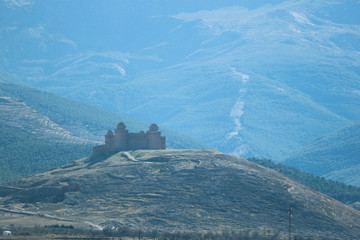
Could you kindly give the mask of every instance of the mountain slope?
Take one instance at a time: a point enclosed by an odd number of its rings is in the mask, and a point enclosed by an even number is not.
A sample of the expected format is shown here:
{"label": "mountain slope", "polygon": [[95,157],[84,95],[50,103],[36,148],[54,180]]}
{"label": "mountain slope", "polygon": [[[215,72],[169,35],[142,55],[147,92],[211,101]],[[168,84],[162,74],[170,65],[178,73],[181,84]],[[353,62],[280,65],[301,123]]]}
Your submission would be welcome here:
{"label": "mountain slope", "polygon": [[[293,149],[301,147],[311,139],[319,137],[336,130],[351,123],[348,119],[338,115],[315,101],[306,94],[286,84],[258,74],[246,69],[247,76],[240,67],[224,65],[220,59],[215,59],[211,61],[193,62],[167,69],[162,72],[150,72],[137,75],[134,80],[123,84],[125,89],[131,89],[131,96],[123,92],[118,102],[125,102],[123,109],[130,115],[141,118],[155,119],[166,126],[170,126],[174,129],[181,129],[187,133],[193,133],[205,140],[215,148],[235,155],[269,157],[273,159],[279,159]],[[144,91],[140,89],[154,89],[151,91]],[[109,93],[117,91],[109,89]]]}
{"label": "mountain slope", "polygon": [[90,154],[92,150],[92,143],[76,142],[56,142],[42,139],[33,134],[18,128],[0,124],[0,173],[0,182],[4,182],[11,181],[40,172],[55,168]]}
{"label": "mountain slope", "polygon": [[[331,179],[337,180],[335,176],[335,172],[332,174],[333,171],[339,171],[359,165],[360,161],[360,121],[345,128],[339,130],[315,141],[307,145],[298,151],[293,153],[287,158],[282,163],[302,169],[302,170],[319,176],[322,175],[332,176]],[[358,179],[358,174],[352,170],[351,175],[347,175],[347,183],[349,183],[351,178]],[[355,185],[360,186],[358,181],[354,180]]]}
{"label": "mountain slope", "polygon": [[56,142],[79,143],[91,143],[95,144],[96,142],[74,136],[69,132],[62,128],[57,124],[51,121],[49,118],[42,115],[27,106],[24,102],[20,102],[16,100],[9,97],[0,97],[0,124],[10,126],[29,133],[35,136],[43,139],[52,141]]}
{"label": "mountain slope", "polygon": [[[117,114],[103,109],[85,104],[61,97],[29,87],[7,83],[7,79],[0,79],[0,96],[15,99],[22,102],[38,113],[46,117],[59,126],[69,132],[74,136],[94,141],[103,141],[104,136],[109,129],[112,129],[121,121],[125,122],[129,130],[134,131],[147,130],[151,123],[142,121],[122,115]],[[205,148],[206,145],[184,134],[161,128],[162,132],[167,138],[167,146],[170,148]],[[18,126],[21,123],[13,123]],[[39,121],[39,119],[34,120]]]}
{"label": "mountain slope", "polygon": [[274,171],[245,160],[210,150],[168,150],[160,151],[140,150],[131,152],[121,152],[99,162],[93,162],[89,159],[81,159],[59,168],[10,183],[1,187],[0,209],[7,209],[8,213],[16,213],[18,224],[22,223],[21,214],[40,217],[44,214],[68,221],[88,222],[102,226],[117,227],[127,226],[135,229],[177,231],[202,231],[206,230],[214,232],[224,230],[265,227],[287,232],[288,220],[288,209],[291,205],[294,213],[292,218],[294,233],[299,236],[317,236],[347,239],[353,238],[360,235],[360,226],[357,220],[360,216],[359,212],[321,194],[314,192]]}
{"label": "mountain slope", "polygon": [[[1,151],[0,182],[10,181],[36,173],[54,168],[74,160],[90,155],[92,150],[92,146],[103,142],[105,133],[116,126],[119,121],[125,121],[130,131],[139,130],[147,130],[150,124],[145,122],[119,115],[94,107],[31,88],[7,83],[3,80],[6,75],[0,75],[0,141]],[[205,148],[206,145],[180,133],[165,129],[161,129],[163,135],[167,136],[167,148]]]}
{"label": "mountain slope", "polygon": [[360,187],[360,173],[359,175],[360,169],[360,164],[352,166],[351,167],[333,171],[327,174],[323,175],[326,178],[336,181],[344,182],[344,183]]}
{"label": "mountain slope", "polygon": [[[55,1],[18,4],[8,1],[0,3],[2,20],[0,26],[1,59],[0,68],[5,72],[19,76],[26,83],[62,96],[101,107],[150,122],[156,122],[162,126],[205,140],[214,148],[245,157],[255,156],[280,159],[307,143],[344,127],[360,119],[360,69],[360,23],[357,16],[360,8],[359,1],[309,1],[305,0],[247,1],[197,1],[195,5],[186,2],[150,1],[145,3],[141,1],[109,2],[104,3],[80,1],[69,3]],[[59,19],[65,19],[60,25]]]}

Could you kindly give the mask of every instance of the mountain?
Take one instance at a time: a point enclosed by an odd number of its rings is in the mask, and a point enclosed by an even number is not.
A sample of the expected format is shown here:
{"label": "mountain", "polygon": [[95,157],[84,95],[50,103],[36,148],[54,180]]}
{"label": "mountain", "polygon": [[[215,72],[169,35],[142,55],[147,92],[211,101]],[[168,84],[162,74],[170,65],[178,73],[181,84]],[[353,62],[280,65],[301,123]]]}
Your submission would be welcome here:
{"label": "mountain", "polygon": [[47,117],[28,107],[25,103],[9,97],[0,97],[0,153],[1,157],[0,162],[0,182],[4,182],[13,180],[57,167],[76,159],[90,155],[93,144],[99,144],[99,142],[89,140],[75,136],[57,124],[53,122]]}
{"label": "mountain", "polygon": [[299,150],[289,155],[282,163],[288,165],[293,166],[302,170],[319,176],[323,175],[334,180],[342,180],[346,183],[355,185],[356,186],[360,186],[359,177],[359,173],[355,172],[355,167],[360,164],[360,122],[356,122],[356,123],[328,135],[310,143]]}
{"label": "mountain", "polygon": [[193,136],[221,151],[245,157],[257,156],[279,160],[310,142],[351,124],[360,119],[360,67],[360,22],[358,16],[360,5],[357,0],[341,1],[276,0],[270,1],[210,1],[201,0],[196,2],[184,1],[169,2],[165,0],[106,2],[30,1],[4,1],[0,3],[1,22],[0,27],[0,70],[19,77],[25,83],[59,95],[149,122],[155,122],[164,127]]}
{"label": "mountain", "polygon": [[360,168],[360,164],[352,166],[351,167],[337,170],[336,170],[324,175],[325,178],[330,179],[337,181],[344,182],[344,183],[360,187],[360,173],[359,175]]}
{"label": "mountain", "polygon": [[[0,152],[1,156],[0,163],[0,182],[6,182],[60,166],[73,160],[91,155],[93,145],[100,145],[104,140],[104,136],[107,130],[115,128],[119,121],[125,121],[131,131],[139,129],[147,130],[150,124],[87,105],[28,87],[6,83],[8,76],[0,74]],[[205,148],[206,144],[202,144],[188,136],[165,129],[161,129],[163,134],[167,137],[167,148]]]}
{"label": "mountain", "polygon": [[[135,119],[96,107],[88,105],[33,88],[21,85],[17,85],[9,83],[7,78],[3,79],[0,78],[0,95],[5,100],[11,98],[10,102],[4,103],[7,108],[16,113],[18,109],[7,106],[11,101],[15,101],[25,109],[33,114],[30,118],[35,122],[42,122],[44,128],[49,132],[47,125],[51,125],[68,132],[76,137],[82,138],[97,143],[104,141],[104,136],[108,130],[115,128],[117,124],[121,121],[125,122],[129,130],[134,131],[147,130],[151,123]],[[165,128],[160,129],[167,138],[167,144],[168,148],[204,148],[208,145],[202,143],[194,138],[187,136],[182,133],[178,133]],[[12,126],[17,126],[24,129],[23,124],[29,123],[29,120],[19,115],[8,116],[5,111],[1,121]],[[32,133],[41,135],[39,126],[34,127],[31,131]]]}
{"label": "mountain", "polygon": [[0,156],[0,183],[11,181],[40,172],[55,168],[70,162],[71,161],[89,155],[91,152],[93,144],[81,142],[58,142],[40,138],[33,134],[18,128],[0,124]]}
{"label": "mountain", "polygon": [[[297,236],[328,237],[346,239],[353,239],[360,235],[359,212],[341,203],[291,180],[277,172],[248,161],[212,150],[139,150],[128,152],[121,152],[101,161],[91,158],[80,159],[56,169],[12,182],[0,188],[1,197],[0,199],[1,211],[6,211],[8,218],[23,226],[40,223],[62,222],[92,225],[98,227],[127,227],[135,229],[169,231],[208,231],[213,232],[244,229],[260,229],[264,228],[276,230],[286,233],[288,229],[288,209],[292,207],[292,220],[293,234]],[[6,219],[2,218],[0,222],[5,223]]]}
{"label": "mountain", "polygon": [[70,132],[62,128],[57,124],[53,122],[47,117],[40,114],[34,110],[28,107],[25,103],[9,97],[0,97],[0,124],[10,126],[29,133],[40,138],[56,142],[79,143],[90,143],[94,144],[97,142],[88,140],[73,136]]}

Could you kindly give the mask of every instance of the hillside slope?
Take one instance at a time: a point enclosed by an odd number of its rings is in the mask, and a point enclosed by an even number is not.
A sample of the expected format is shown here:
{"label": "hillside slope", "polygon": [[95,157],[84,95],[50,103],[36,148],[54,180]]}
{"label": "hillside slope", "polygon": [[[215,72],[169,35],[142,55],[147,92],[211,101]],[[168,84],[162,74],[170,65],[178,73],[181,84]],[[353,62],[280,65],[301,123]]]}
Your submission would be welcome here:
{"label": "hillside slope", "polygon": [[327,174],[323,175],[326,178],[331,179],[337,181],[344,182],[344,183],[360,187],[360,164],[352,166],[351,167],[333,171]]}
{"label": "hillside slope", "polygon": [[70,132],[64,129],[57,124],[53,122],[47,117],[42,115],[30,108],[23,102],[19,102],[18,100],[8,97],[0,97],[0,124],[10,126],[29,133],[35,136],[43,139],[52,141],[56,142],[79,143],[90,143],[94,144],[97,142],[73,136]]}
{"label": "hillside slope", "polygon": [[[288,210],[290,205],[293,210],[293,228],[296,235],[316,237],[320,236],[347,239],[358,237],[360,233],[359,212],[332,199],[313,191],[291,180],[276,172],[245,160],[210,150],[168,150],[160,151],[140,150],[131,152],[121,152],[99,162],[89,159],[81,159],[59,168],[16,181],[0,188],[1,196],[0,201],[1,211],[5,210],[19,224],[24,223],[23,214],[27,214],[27,221],[44,217],[73,222],[90,223],[97,226],[126,227],[137,229],[171,231],[212,231],[268,228],[286,232],[288,228]],[[6,219],[2,218],[0,223],[6,224]]]}
{"label": "hillside slope", "polygon": [[19,178],[58,167],[71,161],[91,154],[93,143],[65,142],[56,142],[42,139],[33,134],[18,128],[0,124],[0,182],[12,181]]}
{"label": "hillside slope", "polygon": [[[318,176],[325,175],[335,180],[341,180],[335,176],[345,169],[348,169],[360,164],[360,122],[357,122],[351,125],[310,143],[298,151],[293,153],[282,162],[284,164],[296,167],[306,172],[308,172]],[[360,182],[355,179],[359,179],[359,173],[355,171],[345,171],[349,174],[347,177],[346,183],[353,182],[351,183],[360,186]]]}
{"label": "hillside slope", "polygon": [[[320,192],[345,204],[354,207],[359,210],[360,198],[360,187],[350,185],[345,184],[341,179],[335,179],[328,177],[326,174],[325,177],[315,176],[312,174],[304,172],[299,169],[279,163],[275,163],[271,160],[267,159],[249,158],[248,160],[263,166],[277,171],[293,180],[302,184],[310,188],[315,191]],[[354,168],[353,170],[355,171],[358,169]],[[329,178],[332,179],[334,180],[329,180]]]}
{"label": "hillside slope", "polygon": [[[30,108],[53,122],[73,135],[77,137],[94,141],[99,141],[103,142],[104,136],[109,129],[112,129],[121,121],[125,122],[129,130],[134,131],[147,130],[151,123],[142,121],[99,108],[54,95],[49,93],[25,86],[8,83],[9,79],[4,75],[0,75],[0,97],[8,97],[24,103]],[[186,135],[172,131],[168,129],[161,128],[162,132],[167,138],[167,146],[170,148],[206,148],[206,145],[195,139]],[[28,130],[36,133],[38,129]],[[13,123],[19,127],[20,123]],[[40,121],[38,118],[34,121]],[[8,122],[12,122],[10,118]],[[15,118],[13,121],[17,121]]]}
{"label": "hillside slope", "polygon": [[[118,122],[125,121],[130,131],[147,130],[150,124],[95,107],[80,103],[29,87],[7,83],[9,76],[0,73],[0,135],[1,151],[0,182],[13,180],[36,173],[54,168],[79,158],[85,157],[91,154],[92,145],[97,145],[103,143],[105,133],[116,126]],[[163,135],[167,136],[167,148],[206,148],[206,145],[180,133],[165,129],[161,129]]]}

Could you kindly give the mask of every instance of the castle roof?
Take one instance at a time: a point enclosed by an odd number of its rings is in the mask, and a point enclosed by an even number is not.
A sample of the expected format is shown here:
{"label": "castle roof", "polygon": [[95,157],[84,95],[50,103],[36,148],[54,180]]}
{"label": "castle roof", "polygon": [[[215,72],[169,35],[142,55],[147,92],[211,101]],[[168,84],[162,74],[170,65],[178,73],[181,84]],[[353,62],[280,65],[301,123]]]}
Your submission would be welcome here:
{"label": "castle roof", "polygon": [[126,127],[125,123],[121,122],[117,125],[117,129],[124,130],[126,129]]}

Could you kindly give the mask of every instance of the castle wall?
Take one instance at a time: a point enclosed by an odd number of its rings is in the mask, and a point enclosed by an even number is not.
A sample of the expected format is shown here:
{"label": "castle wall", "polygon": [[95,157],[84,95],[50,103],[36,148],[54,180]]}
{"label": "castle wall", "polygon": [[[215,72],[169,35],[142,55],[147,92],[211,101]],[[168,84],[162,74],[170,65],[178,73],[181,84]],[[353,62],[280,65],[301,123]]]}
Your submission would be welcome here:
{"label": "castle wall", "polygon": [[109,148],[105,145],[101,145],[99,146],[94,146],[93,149],[93,154],[106,154],[106,155],[110,154]]}
{"label": "castle wall", "polygon": [[161,137],[161,145],[160,149],[166,149],[166,137],[162,136]]}
{"label": "castle wall", "polygon": [[128,144],[128,150],[129,150],[148,149],[147,144],[147,135],[144,133],[129,133]]}

